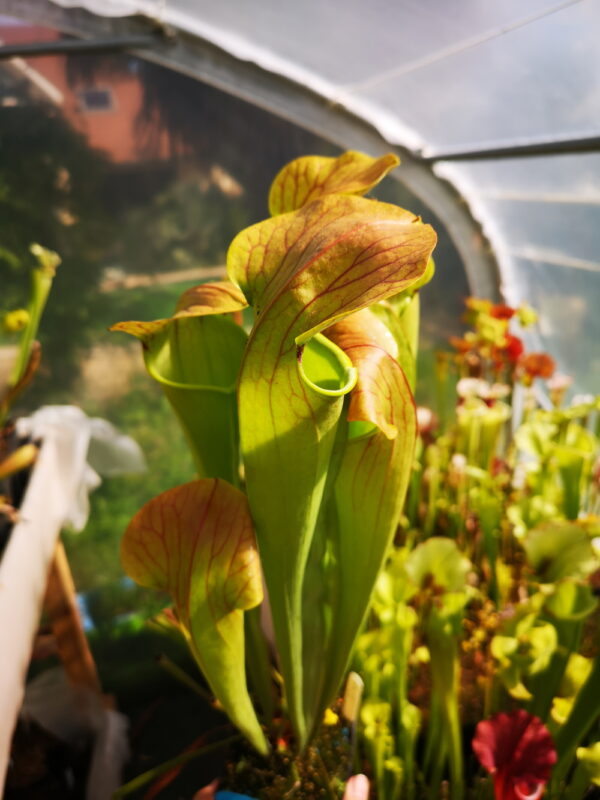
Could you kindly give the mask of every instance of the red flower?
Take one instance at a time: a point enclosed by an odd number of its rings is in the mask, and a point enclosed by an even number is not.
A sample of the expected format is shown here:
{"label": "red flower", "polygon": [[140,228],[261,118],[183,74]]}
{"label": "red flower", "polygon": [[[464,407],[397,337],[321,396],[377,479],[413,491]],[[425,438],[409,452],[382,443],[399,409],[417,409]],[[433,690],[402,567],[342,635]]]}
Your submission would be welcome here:
{"label": "red flower", "polygon": [[492,349],[491,356],[494,362],[496,369],[499,370],[507,364],[517,364],[524,351],[524,346],[521,339],[507,332],[505,336],[505,343],[501,346],[495,345]]}
{"label": "red flower", "polygon": [[521,358],[519,364],[526,376],[530,379],[538,377],[547,379],[552,376],[556,368],[554,360],[547,353],[529,353]]}
{"label": "red flower", "polygon": [[483,767],[494,776],[495,800],[539,800],[557,759],[557,755],[551,735],[540,719],[523,710],[519,710],[510,714],[500,713],[478,724],[472,745],[475,753]]}
{"label": "red flower", "polygon": [[524,346],[521,339],[511,334],[506,334],[506,343],[503,349],[506,357],[510,362],[515,363],[519,360],[524,350]]}
{"label": "red flower", "polygon": [[512,318],[516,312],[515,309],[507,305],[501,304],[496,304],[498,305],[493,305],[490,311],[490,315],[495,318],[500,319],[508,320]]}

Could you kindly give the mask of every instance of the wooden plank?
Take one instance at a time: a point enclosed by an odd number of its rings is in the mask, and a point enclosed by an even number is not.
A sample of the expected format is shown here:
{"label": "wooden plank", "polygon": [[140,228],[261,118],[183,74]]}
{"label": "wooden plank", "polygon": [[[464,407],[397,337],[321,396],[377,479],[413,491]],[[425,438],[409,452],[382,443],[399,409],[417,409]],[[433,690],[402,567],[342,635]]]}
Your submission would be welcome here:
{"label": "wooden plank", "polygon": [[101,687],[95,663],[84,632],[76,597],[75,587],[64,546],[60,540],[56,544],[54,557],[51,564],[43,610],[48,616],[56,643],[58,654],[70,682],[76,686],[83,686],[101,694]]}

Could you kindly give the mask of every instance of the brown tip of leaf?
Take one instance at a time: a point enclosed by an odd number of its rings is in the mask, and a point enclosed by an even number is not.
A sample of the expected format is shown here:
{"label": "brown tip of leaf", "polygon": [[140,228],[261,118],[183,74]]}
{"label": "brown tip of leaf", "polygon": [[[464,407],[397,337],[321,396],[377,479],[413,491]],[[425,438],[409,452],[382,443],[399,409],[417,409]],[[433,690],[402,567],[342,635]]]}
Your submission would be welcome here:
{"label": "brown tip of leaf", "polygon": [[347,151],[337,158],[314,156],[302,157],[287,164],[276,177],[271,188],[269,198],[269,208],[272,216],[295,210],[326,195],[335,194],[363,195],[383,179],[388,172],[401,162],[393,152],[376,159],[357,151]]}
{"label": "brown tip of leaf", "polygon": [[116,323],[108,329],[112,332],[123,332],[133,336],[144,343],[151,337],[165,327],[171,321],[166,319],[151,321],[127,321]]}
{"label": "brown tip of leaf", "polygon": [[180,297],[176,307],[176,316],[197,316],[237,312],[248,306],[247,300],[241,290],[231,282],[227,281],[216,283],[208,283],[199,285],[186,290]]}

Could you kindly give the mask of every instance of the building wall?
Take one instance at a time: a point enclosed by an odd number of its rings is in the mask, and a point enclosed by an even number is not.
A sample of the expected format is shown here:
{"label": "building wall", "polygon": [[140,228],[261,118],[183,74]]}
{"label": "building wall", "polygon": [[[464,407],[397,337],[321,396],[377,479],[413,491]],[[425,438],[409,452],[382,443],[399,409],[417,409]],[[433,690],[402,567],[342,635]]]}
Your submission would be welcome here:
{"label": "building wall", "polygon": [[[73,127],[85,136],[90,146],[104,151],[114,163],[132,163],[147,158],[149,154],[144,150],[138,122],[144,95],[142,83],[134,72],[125,73],[121,70],[113,74],[107,69],[96,70],[92,77],[79,79],[74,83],[68,79],[67,55],[52,55],[23,59],[14,59],[1,65],[16,76],[27,80],[32,94],[54,104],[69,121]],[[45,28],[21,24],[0,22],[0,39],[6,44],[11,44],[58,40],[61,34]],[[156,158],[167,158],[170,153],[168,132],[160,129],[160,124],[157,120],[150,124],[156,126],[153,134],[154,151],[151,155]],[[87,101],[98,101],[108,100],[106,106],[101,102],[94,108]],[[111,58],[99,55],[98,59]]]}

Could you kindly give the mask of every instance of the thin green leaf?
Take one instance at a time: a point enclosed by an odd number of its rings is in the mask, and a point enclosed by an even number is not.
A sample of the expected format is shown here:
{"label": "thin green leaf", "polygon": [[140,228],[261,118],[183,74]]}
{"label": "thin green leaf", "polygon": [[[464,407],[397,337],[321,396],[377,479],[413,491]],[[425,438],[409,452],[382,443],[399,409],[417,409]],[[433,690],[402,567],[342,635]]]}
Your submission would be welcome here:
{"label": "thin green leaf", "polygon": [[183,753],[158,765],[143,773],[117,789],[112,795],[112,800],[118,800],[129,795],[168,772],[177,768],[180,768],[189,762],[197,758],[207,755],[233,743],[240,739],[239,735],[229,737],[218,742],[214,742]]}
{"label": "thin green leaf", "polygon": [[18,356],[10,378],[9,385],[14,387],[18,385],[26,372],[31,355],[32,348],[55,276],[56,270],[62,261],[57,253],[47,249],[38,244],[32,244],[30,250],[37,260],[38,264],[31,272],[31,289],[28,310],[28,322],[21,336]]}

